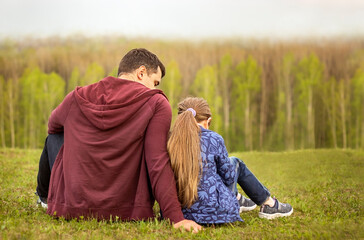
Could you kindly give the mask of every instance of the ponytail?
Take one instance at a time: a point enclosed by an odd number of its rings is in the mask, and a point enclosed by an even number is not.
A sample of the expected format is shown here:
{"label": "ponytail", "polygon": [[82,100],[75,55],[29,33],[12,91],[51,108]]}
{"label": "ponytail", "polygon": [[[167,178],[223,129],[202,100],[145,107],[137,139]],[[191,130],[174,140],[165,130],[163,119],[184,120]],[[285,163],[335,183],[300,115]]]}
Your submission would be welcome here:
{"label": "ponytail", "polygon": [[182,206],[189,208],[195,201],[198,197],[198,192],[197,190],[199,182],[199,177],[201,176],[202,166],[200,146],[200,129],[195,119],[196,112],[189,109],[179,114],[172,129],[170,137],[167,144],[167,147],[169,154],[176,181],[179,200]]}

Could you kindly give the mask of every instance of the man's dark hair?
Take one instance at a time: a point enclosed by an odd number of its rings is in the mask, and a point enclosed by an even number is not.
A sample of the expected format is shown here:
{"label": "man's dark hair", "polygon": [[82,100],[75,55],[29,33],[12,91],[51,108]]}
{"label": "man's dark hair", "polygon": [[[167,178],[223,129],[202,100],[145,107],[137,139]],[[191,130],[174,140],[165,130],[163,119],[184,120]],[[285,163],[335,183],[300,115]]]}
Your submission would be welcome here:
{"label": "man's dark hair", "polygon": [[155,54],[143,48],[136,48],[138,49],[133,49],[131,50],[121,59],[118,70],[118,75],[119,77],[121,73],[130,73],[137,69],[141,66],[144,65],[147,70],[148,75],[152,73],[156,73],[158,71],[158,67],[160,67],[162,75],[162,79],[164,77],[165,73],[165,67]]}

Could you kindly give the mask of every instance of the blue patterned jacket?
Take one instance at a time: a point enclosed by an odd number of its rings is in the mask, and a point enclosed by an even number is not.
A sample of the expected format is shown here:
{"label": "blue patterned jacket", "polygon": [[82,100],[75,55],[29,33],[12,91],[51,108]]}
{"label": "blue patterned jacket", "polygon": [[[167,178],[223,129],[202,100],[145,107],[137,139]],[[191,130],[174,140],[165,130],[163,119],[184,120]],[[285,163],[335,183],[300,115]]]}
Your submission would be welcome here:
{"label": "blue patterned jacket", "polygon": [[234,166],[230,162],[223,138],[219,134],[201,127],[201,153],[203,169],[198,188],[198,198],[194,204],[189,208],[181,208],[185,218],[192,220],[198,223],[206,224],[219,223],[225,223],[229,222],[242,221],[239,214],[239,205],[237,200],[232,191],[227,188],[227,186],[233,184],[236,172]]}

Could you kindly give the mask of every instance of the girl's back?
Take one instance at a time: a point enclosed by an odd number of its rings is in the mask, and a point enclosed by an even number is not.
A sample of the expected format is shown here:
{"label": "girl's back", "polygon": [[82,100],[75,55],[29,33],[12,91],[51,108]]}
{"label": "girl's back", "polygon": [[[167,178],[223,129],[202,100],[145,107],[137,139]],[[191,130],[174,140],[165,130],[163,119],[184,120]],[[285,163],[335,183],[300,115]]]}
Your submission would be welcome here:
{"label": "girl's back", "polygon": [[199,223],[224,223],[238,221],[242,221],[239,214],[239,205],[237,200],[232,191],[226,187],[234,183],[235,171],[234,167],[230,162],[223,138],[219,134],[201,127],[201,141],[202,175],[199,182],[198,189],[198,198],[190,208],[182,208],[185,218],[193,220]]}

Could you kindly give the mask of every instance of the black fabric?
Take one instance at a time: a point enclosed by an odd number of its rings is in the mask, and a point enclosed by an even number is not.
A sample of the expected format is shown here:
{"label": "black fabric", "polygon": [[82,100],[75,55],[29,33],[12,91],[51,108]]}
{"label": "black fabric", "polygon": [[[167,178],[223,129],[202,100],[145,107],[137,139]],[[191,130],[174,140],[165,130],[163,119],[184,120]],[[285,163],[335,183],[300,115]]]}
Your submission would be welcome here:
{"label": "black fabric", "polygon": [[42,201],[46,201],[48,194],[51,171],[52,168],[59,151],[64,142],[64,138],[63,134],[51,134],[46,138],[44,147],[40,158],[39,165],[39,169],[37,179],[37,187],[36,189],[37,193],[42,200]]}

